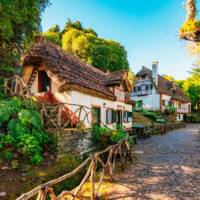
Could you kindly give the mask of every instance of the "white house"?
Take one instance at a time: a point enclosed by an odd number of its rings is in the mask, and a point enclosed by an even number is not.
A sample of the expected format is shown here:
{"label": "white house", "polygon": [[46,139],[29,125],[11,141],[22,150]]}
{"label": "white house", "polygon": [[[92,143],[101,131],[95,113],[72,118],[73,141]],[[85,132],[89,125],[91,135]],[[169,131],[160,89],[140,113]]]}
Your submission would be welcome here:
{"label": "white house", "polygon": [[184,117],[184,114],[186,114],[190,112],[191,108],[191,103],[187,96],[177,84],[166,79],[158,74],[158,62],[153,62],[152,66],[152,70],[149,69],[145,67],[142,67],[142,68],[136,75],[137,78],[131,95],[131,99],[137,102],[136,106],[140,107],[142,106],[150,110],[153,110],[162,111],[166,106],[171,105],[175,107],[176,109],[177,117],[177,121],[182,121]]}
{"label": "white house", "polygon": [[[23,73],[22,77],[30,89],[31,93],[39,97],[39,100],[44,99],[49,102],[55,101],[63,103],[67,103],[66,107],[71,115],[75,113],[77,106],[75,105],[82,105],[86,111],[93,110],[96,114],[97,122],[101,125],[106,125],[111,128],[115,128],[117,124],[121,124],[126,128],[132,128],[132,105],[127,96],[131,87],[127,81],[128,71],[121,71],[106,73],[85,63],[73,55],[67,53],[59,47],[54,44],[46,42],[42,37],[38,37],[34,43],[23,57]],[[83,120],[86,128],[91,127],[93,117],[91,113],[87,116],[88,120],[84,120],[86,114],[81,114],[80,118]],[[51,93],[51,95],[47,95],[47,93]]]}

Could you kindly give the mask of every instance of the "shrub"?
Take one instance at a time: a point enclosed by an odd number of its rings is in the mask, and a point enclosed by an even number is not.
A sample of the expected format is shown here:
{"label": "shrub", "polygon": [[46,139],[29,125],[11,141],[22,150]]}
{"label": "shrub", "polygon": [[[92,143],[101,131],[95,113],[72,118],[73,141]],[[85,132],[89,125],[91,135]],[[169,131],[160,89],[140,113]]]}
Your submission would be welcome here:
{"label": "shrub", "polygon": [[186,122],[191,123],[200,123],[200,114],[196,113],[198,114],[191,114],[186,116]]}
{"label": "shrub", "polygon": [[0,78],[0,99],[4,98],[5,97],[4,90],[4,86],[3,88],[4,83],[4,79]]}
{"label": "shrub", "polygon": [[167,122],[167,120],[163,118],[157,118],[156,121],[158,123],[162,123],[166,124]]}
{"label": "shrub", "polygon": [[172,106],[165,106],[163,110],[163,114],[167,115],[174,114],[175,114],[176,110],[176,108]]}
{"label": "shrub", "polygon": [[156,121],[157,117],[157,114],[154,112],[143,109],[142,112],[144,116],[149,118],[150,119],[154,121]]}
{"label": "shrub", "polygon": [[107,145],[119,143],[118,142],[121,140],[126,138],[127,137],[127,133],[124,131],[123,126],[120,125],[116,127],[116,130],[112,130],[107,127],[101,127],[97,125],[94,125],[92,128],[92,137],[94,142],[99,143],[100,143],[105,146]]}
{"label": "shrub", "polygon": [[13,154],[10,150],[6,150],[4,154],[4,156],[5,160],[10,161],[13,159]]}
{"label": "shrub", "polygon": [[18,98],[13,98],[8,100],[0,100],[0,125],[4,125],[2,126],[5,127],[5,134],[0,134],[0,148],[6,160],[12,160],[11,153],[16,153],[18,156],[23,158],[36,165],[40,163],[43,159],[43,153],[46,145],[49,146],[54,142],[52,136],[45,132],[43,128],[42,122],[40,115],[37,110],[37,104],[31,100],[22,100]]}

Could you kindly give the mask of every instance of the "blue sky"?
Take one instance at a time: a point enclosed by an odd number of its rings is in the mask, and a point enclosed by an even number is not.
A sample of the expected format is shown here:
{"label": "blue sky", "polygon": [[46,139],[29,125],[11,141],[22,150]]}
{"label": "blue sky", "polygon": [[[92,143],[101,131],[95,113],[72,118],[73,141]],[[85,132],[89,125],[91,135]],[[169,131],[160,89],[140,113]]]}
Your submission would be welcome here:
{"label": "blue sky", "polygon": [[185,12],[183,8],[183,0],[51,0],[51,6],[48,7],[42,17],[42,27],[44,32],[57,23],[61,28],[64,28],[67,18],[69,18],[73,21],[77,20],[81,21],[84,27],[92,27],[98,34],[101,37],[118,41],[126,48],[130,65],[135,74],[142,66],[151,67],[151,63],[155,60],[159,61],[159,73],[172,75],[177,79],[181,79],[186,78],[194,60],[194,57],[189,56],[185,47],[185,42],[179,40],[178,35],[179,26],[184,22],[185,16]]}

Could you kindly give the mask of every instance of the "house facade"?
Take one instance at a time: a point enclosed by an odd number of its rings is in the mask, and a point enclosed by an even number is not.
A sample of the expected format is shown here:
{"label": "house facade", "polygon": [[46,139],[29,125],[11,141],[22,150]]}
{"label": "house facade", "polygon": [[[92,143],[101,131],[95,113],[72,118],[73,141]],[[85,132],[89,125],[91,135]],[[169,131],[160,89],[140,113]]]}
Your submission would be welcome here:
{"label": "house facade", "polygon": [[159,111],[164,111],[162,110],[166,108],[166,106],[174,106],[176,109],[177,117],[177,121],[181,121],[184,119],[184,115],[191,112],[191,103],[187,96],[186,95],[178,85],[166,79],[158,74],[158,62],[153,62],[152,66],[152,70],[148,69],[149,68],[143,67],[136,75],[136,80],[133,91],[132,91],[131,95],[131,99],[137,102],[136,105],[138,107],[143,107],[150,110]]}
{"label": "house facade", "polygon": [[23,57],[23,72],[22,77],[24,81],[30,89],[30,92],[40,100],[44,100],[50,103],[54,98],[54,102],[65,103],[67,108],[71,114],[76,115],[77,106],[83,106],[86,113],[81,113],[79,117],[84,123],[85,128],[90,128],[94,120],[94,117],[92,113],[95,113],[95,122],[102,126],[106,125],[114,130],[118,124],[128,128],[132,128],[132,105],[130,101],[127,97],[131,87],[129,82],[127,81],[128,71],[124,71],[110,72],[106,73],[85,63],[73,55],[67,53],[59,47],[54,44],[46,42],[42,37],[36,39],[36,42],[34,43]]}

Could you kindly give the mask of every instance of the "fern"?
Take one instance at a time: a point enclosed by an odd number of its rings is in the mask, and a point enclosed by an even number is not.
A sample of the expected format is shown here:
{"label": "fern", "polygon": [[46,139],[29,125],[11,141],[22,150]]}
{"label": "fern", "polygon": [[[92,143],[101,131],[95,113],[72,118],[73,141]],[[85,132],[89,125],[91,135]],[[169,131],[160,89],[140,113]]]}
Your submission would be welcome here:
{"label": "fern", "polygon": [[42,121],[40,115],[37,110],[37,104],[31,100],[22,100],[18,98],[11,98],[13,99],[0,100],[0,125],[3,124],[6,129],[6,135],[0,135],[0,148],[4,155],[2,159],[12,160],[12,154],[16,153],[24,158],[34,164],[39,164],[43,159],[42,155],[43,151],[43,146],[49,143],[49,148],[55,140],[47,133],[43,130]]}

